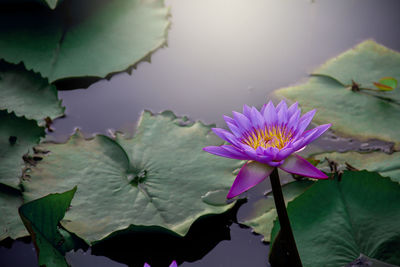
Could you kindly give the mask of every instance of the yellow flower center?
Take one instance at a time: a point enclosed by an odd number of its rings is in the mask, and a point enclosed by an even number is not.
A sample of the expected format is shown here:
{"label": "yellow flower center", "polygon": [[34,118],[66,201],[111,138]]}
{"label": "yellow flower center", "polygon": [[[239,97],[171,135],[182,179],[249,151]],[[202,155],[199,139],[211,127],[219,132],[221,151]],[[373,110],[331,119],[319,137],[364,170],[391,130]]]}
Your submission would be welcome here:
{"label": "yellow flower center", "polygon": [[273,126],[271,127],[266,127],[262,130],[263,129],[256,129],[252,132],[243,137],[241,141],[245,144],[250,146],[256,150],[259,146],[266,148],[271,147],[275,147],[281,149],[285,147],[288,142],[292,139],[293,135],[291,131],[286,129],[286,127]]}

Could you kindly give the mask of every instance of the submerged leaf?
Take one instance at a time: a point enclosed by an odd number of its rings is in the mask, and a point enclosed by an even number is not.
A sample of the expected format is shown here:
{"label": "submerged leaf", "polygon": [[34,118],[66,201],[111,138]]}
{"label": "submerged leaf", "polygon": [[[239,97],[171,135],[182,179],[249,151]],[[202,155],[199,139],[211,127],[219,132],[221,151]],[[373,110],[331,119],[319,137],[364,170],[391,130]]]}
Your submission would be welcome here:
{"label": "submerged leaf", "polygon": [[19,189],[18,187],[22,173],[22,169],[24,165],[24,155],[31,151],[31,148],[35,145],[39,143],[41,137],[45,136],[44,128],[39,127],[35,120],[28,120],[22,117],[18,117],[13,113],[8,113],[4,110],[0,110],[0,184],[4,184]]}
{"label": "submerged leaf", "polygon": [[29,119],[34,119],[41,125],[45,125],[45,120],[48,116],[52,120],[63,115],[65,108],[61,106],[61,100],[58,99],[58,93],[55,86],[48,84],[48,81],[32,71],[27,71],[22,64],[15,65],[0,61],[0,109],[5,109],[10,112],[14,112],[18,116],[24,116]]}
{"label": "submerged leaf", "polygon": [[62,249],[65,239],[58,229],[58,224],[64,216],[66,211],[69,207],[77,188],[76,187],[71,190],[60,194],[51,194],[44,197],[25,204],[20,207],[19,211],[21,218],[32,237],[38,254],[39,264],[40,266],[55,267],[68,266],[68,265],[64,258],[65,250]]}
{"label": "submerged leaf", "polygon": [[[356,172],[345,171],[340,181],[336,180],[322,180],[317,182],[301,195],[288,204],[287,208],[299,252],[304,266],[314,267],[325,266],[343,266],[357,259],[361,253],[369,257],[396,265],[400,265],[400,230],[399,226],[400,216],[400,185],[376,173],[364,171]],[[273,228],[271,238],[274,242],[271,249],[271,255],[278,252],[274,250],[277,234],[279,230],[279,222],[276,221]]]}
{"label": "submerged leaf", "polygon": [[11,12],[5,9],[0,11],[0,57],[11,63],[19,63],[23,61],[27,69],[32,69],[50,80],[50,82],[66,78],[87,76],[96,77],[105,77],[109,74],[125,70],[142,60],[152,52],[163,45],[166,40],[166,33],[169,23],[167,18],[168,14],[168,9],[164,7],[163,0],[146,1],[134,0],[104,1],[92,0],[82,1],[68,0],[68,3],[53,11],[46,8],[31,10],[23,9]]}
{"label": "submerged leaf", "polygon": [[118,134],[115,140],[102,135],[98,135],[87,141],[77,132],[66,144],[55,144],[49,143],[40,145],[41,148],[50,151],[36,167],[32,167],[30,173],[31,179],[23,182],[25,190],[24,195],[25,200],[34,199],[52,192],[61,192],[77,184],[78,190],[72,204],[73,208],[68,212],[62,223],[65,228],[90,242],[102,239],[114,231],[127,228],[130,224],[146,226],[156,225],[169,229],[181,235],[185,235],[194,221],[202,215],[213,213],[221,213],[231,208],[233,204],[210,204],[201,199],[207,192],[224,190],[226,195],[234,179],[233,171],[241,166],[241,162],[228,159],[214,160],[213,156],[201,150],[203,146],[210,145],[218,145],[222,144],[210,131],[211,127],[198,122],[190,125],[180,125],[177,117],[166,114],[154,115],[148,112],[143,112],[135,136],[129,140]]}

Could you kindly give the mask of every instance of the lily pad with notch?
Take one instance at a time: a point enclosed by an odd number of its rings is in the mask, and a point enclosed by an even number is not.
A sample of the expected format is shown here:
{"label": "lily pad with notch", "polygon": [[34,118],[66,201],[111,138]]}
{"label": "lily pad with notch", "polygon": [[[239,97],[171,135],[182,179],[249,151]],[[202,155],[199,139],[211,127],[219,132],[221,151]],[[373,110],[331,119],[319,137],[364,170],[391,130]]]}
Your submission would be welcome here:
{"label": "lily pad with notch", "polygon": [[147,111],[142,114],[133,138],[126,138],[120,133],[113,139],[99,134],[87,141],[78,131],[64,144],[44,143],[37,148],[49,151],[38,164],[29,171],[30,179],[23,182],[25,200],[32,200],[52,192],[62,192],[76,184],[78,189],[69,212],[61,223],[68,230],[75,233],[90,243],[104,238],[114,231],[125,229],[130,226],[159,226],[184,236],[194,221],[203,215],[223,213],[232,207],[235,203],[229,203],[214,205],[202,200],[202,196],[214,191],[223,190],[227,193],[235,177],[232,172],[241,166],[242,162],[236,160],[226,159],[215,161],[213,156],[201,150],[208,145],[220,145],[221,141],[210,131],[211,127],[198,122],[184,125],[180,124],[181,119],[170,113],[154,115]]}
{"label": "lily pad with notch", "polygon": [[395,90],[388,92],[377,92],[369,90],[362,90],[362,88],[375,88],[374,83],[385,77],[400,77],[400,53],[389,49],[370,40],[368,40],[332,59],[313,72],[313,76],[306,83],[277,90],[275,93],[278,97],[298,101],[302,108],[306,111],[316,108],[318,111],[315,116],[315,123],[332,123],[332,129],[343,135],[357,138],[361,140],[376,139],[395,143],[395,149],[400,149],[400,125],[397,121],[400,110],[400,90]]}

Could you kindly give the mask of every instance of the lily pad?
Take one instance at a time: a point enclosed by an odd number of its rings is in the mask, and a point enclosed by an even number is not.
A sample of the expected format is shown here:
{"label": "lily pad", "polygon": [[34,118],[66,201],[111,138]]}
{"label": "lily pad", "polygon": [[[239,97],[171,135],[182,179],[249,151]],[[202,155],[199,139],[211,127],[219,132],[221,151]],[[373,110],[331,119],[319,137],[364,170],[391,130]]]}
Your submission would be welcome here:
{"label": "lily pad", "polygon": [[55,267],[67,267],[69,266],[64,258],[65,252],[63,245],[65,241],[63,236],[58,229],[58,225],[60,221],[64,216],[76,191],[76,188],[61,194],[52,194],[25,204],[20,207],[19,211],[21,218],[32,237],[38,254],[38,262],[40,266]]}
{"label": "lily pad", "polygon": [[4,110],[0,110],[0,183],[14,188],[19,189],[20,178],[22,174],[22,170],[25,165],[24,163],[23,156],[29,152],[34,145],[38,144],[41,138],[45,136],[44,128],[38,126],[36,121],[26,119],[22,117],[18,117],[13,113],[8,113]]}
{"label": "lily pad", "polygon": [[78,185],[78,190],[72,202],[72,207],[62,222],[65,228],[90,242],[102,239],[115,231],[124,229],[131,225],[142,226],[160,226],[184,236],[193,222],[202,215],[222,213],[232,207],[233,203],[213,205],[201,198],[209,192],[223,190],[227,193],[235,177],[232,172],[241,166],[241,161],[226,159],[216,159],[201,149],[208,145],[221,145],[221,141],[210,131],[211,127],[198,122],[190,124],[182,124],[182,120],[176,117],[171,112],[156,115],[145,111],[141,116],[134,138],[126,138],[119,133],[115,140],[103,135],[97,135],[93,139],[85,140],[78,131],[65,144],[44,143],[37,148],[50,151],[30,172],[31,179],[23,182],[25,191],[23,195],[26,200],[34,199],[52,192],[62,192],[74,185]]}
{"label": "lily pad", "polygon": [[[359,44],[353,48],[332,59],[329,60],[324,64],[313,72],[315,74],[328,76],[334,78],[344,85],[351,86],[353,81],[360,85],[360,87],[374,88],[374,83],[380,80],[384,77],[389,77],[400,78],[400,53],[390,49],[371,40],[367,40]],[[400,97],[400,91],[395,94]],[[394,92],[387,94],[389,95],[393,95]]]}
{"label": "lily pad", "polygon": [[[342,266],[354,261],[362,254],[375,259],[392,264],[400,265],[400,230],[399,226],[400,216],[400,185],[386,177],[382,177],[377,173],[365,171],[353,172],[345,171],[340,182],[336,179],[318,181],[301,195],[288,204],[287,208],[299,252],[304,266]],[[271,238],[274,242],[272,246],[270,258],[273,258],[275,242],[275,238],[279,230],[279,222],[276,221],[273,228]]]}
{"label": "lily pad", "polygon": [[45,124],[45,118],[49,117],[52,120],[63,115],[65,108],[61,106],[61,100],[58,99],[58,93],[55,86],[48,84],[48,81],[39,75],[25,69],[22,64],[15,65],[0,61],[0,109],[5,109],[10,112],[14,112],[17,116],[24,116],[29,119],[34,119],[41,125]]}
{"label": "lily pad", "polygon": [[[270,237],[273,226],[273,221],[277,218],[277,214],[274,201],[272,192],[271,191],[266,194],[266,197],[255,202],[252,206],[252,212],[248,214],[243,218],[239,218],[239,223],[243,224],[252,228],[254,232],[263,236],[263,242],[270,242]],[[314,183],[309,180],[301,180],[297,181],[291,182],[282,186],[282,190],[286,204],[301,194],[309,187]]]}
{"label": "lily pad", "polygon": [[315,159],[320,160],[318,167],[322,169],[327,172],[330,171],[328,163],[325,159],[325,157],[338,163],[338,170],[346,170],[346,163],[347,163],[359,170],[367,170],[373,172],[379,172],[382,176],[386,176],[390,177],[394,181],[400,182],[400,152],[396,152],[392,154],[388,154],[380,152],[361,153],[352,151],[353,152],[340,153],[336,152],[326,153],[317,154],[313,156]]}
{"label": "lily pad", "polygon": [[66,4],[53,11],[47,8],[31,10],[23,9],[12,12],[5,10],[0,10],[0,57],[11,63],[19,63],[23,61],[27,69],[32,69],[53,82],[64,78],[88,76],[102,78],[111,73],[122,71],[136,64],[165,43],[166,39],[166,32],[169,25],[167,8],[165,8],[162,0],[147,1],[135,0],[106,1],[90,0],[86,1],[69,0]]}
{"label": "lily pad", "polygon": [[398,114],[400,114],[400,106],[396,104],[365,94],[347,89],[340,83],[328,77],[311,77],[307,83],[291,87],[280,89],[275,92],[278,97],[298,101],[304,111],[308,111],[316,108],[318,111],[314,118],[315,122],[321,124],[329,122],[332,123],[332,129],[340,134],[347,136],[354,137],[362,140],[366,140],[374,138],[395,143],[395,149],[400,149],[400,125],[398,122]]}
{"label": "lily pad", "polygon": [[18,214],[18,208],[22,205],[23,201],[21,194],[17,191],[4,188],[0,186],[0,237],[0,241],[1,241],[8,237],[15,239],[25,236],[29,235],[24,226]]}

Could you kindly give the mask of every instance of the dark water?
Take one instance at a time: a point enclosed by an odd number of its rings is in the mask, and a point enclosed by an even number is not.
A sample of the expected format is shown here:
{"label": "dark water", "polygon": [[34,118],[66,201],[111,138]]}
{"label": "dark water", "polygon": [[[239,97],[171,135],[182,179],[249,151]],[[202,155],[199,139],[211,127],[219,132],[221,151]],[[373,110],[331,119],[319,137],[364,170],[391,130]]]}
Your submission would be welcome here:
{"label": "dark water", "polygon": [[[167,5],[171,6],[172,24],[168,36],[168,46],[158,50],[151,56],[151,63],[141,62],[131,75],[125,73],[117,74],[109,80],[98,81],[86,89],[59,92],[66,109],[66,117],[54,122],[55,131],[49,138],[60,141],[65,140],[77,126],[88,136],[97,133],[107,133],[109,129],[131,129],[143,108],[158,112],[169,109],[180,115],[186,115],[193,119],[224,126],[222,118],[223,113],[229,115],[232,110],[241,110],[243,104],[260,106],[269,100],[268,96],[273,90],[300,82],[316,67],[328,59],[371,37],[387,47],[400,51],[399,13],[400,1],[396,0],[250,0],[167,0]],[[267,266],[268,246],[260,242],[261,237],[252,234],[250,229],[238,227],[234,217],[221,221],[229,231],[221,235],[218,227],[211,230],[210,242],[191,247],[193,251],[180,256],[180,266],[220,266],[238,267],[249,266],[256,267]],[[14,242],[11,249],[0,247],[0,266],[38,266],[31,243]],[[126,266],[109,259],[80,251],[66,255],[68,260],[73,266]],[[368,145],[353,141],[332,138],[328,135],[312,147],[311,151],[323,149],[334,150],[346,149],[347,147],[368,149]],[[267,181],[249,192],[249,202],[259,197],[269,185]],[[136,246],[127,242],[124,247],[132,258],[141,256],[145,252],[135,253]],[[161,260],[163,256],[162,247],[154,251],[154,257]],[[114,255],[116,259],[128,263],[128,256]],[[167,252],[177,243],[163,245]],[[246,211],[246,203],[239,210],[238,216]],[[147,254],[153,254],[149,243]],[[390,144],[383,149],[390,150]],[[159,243],[164,244],[160,235]]]}

